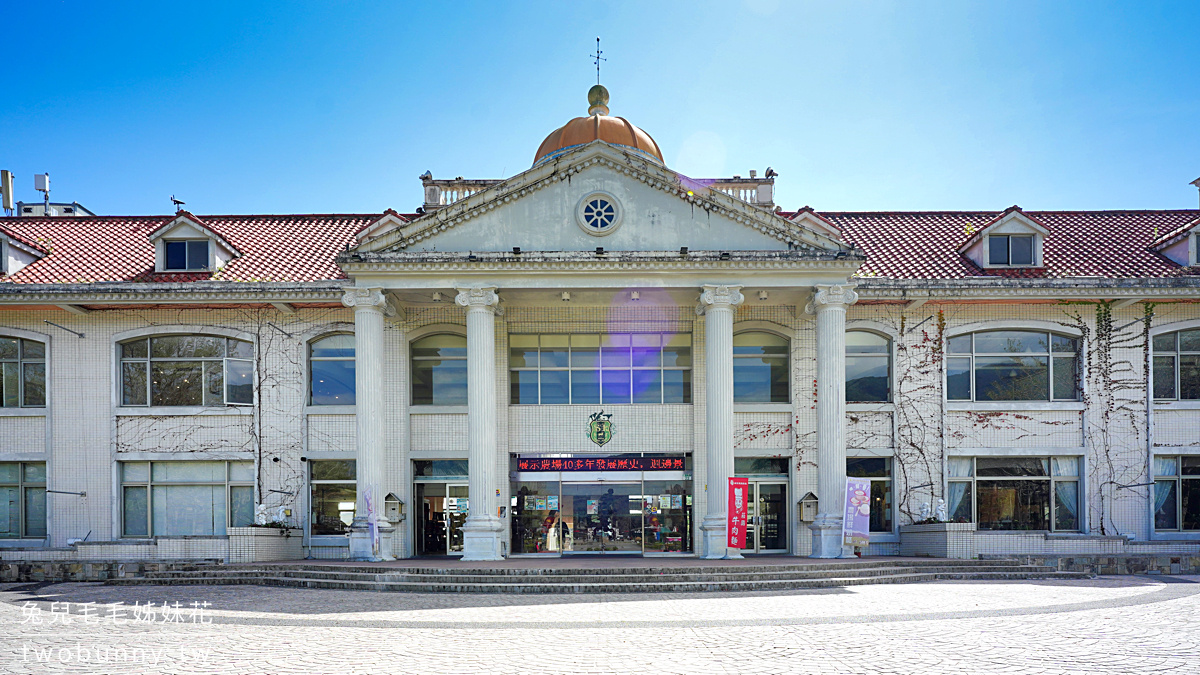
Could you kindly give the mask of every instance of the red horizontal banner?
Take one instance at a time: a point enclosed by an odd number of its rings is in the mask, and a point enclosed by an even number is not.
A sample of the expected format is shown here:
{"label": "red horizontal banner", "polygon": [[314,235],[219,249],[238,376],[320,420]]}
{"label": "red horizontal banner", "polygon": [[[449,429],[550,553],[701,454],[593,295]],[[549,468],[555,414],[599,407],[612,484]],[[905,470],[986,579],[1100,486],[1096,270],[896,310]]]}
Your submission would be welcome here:
{"label": "red horizontal banner", "polygon": [[684,457],[655,457],[609,458],[598,458],[551,458],[547,459],[523,458],[517,460],[517,471],[640,471],[663,470],[685,470]]}

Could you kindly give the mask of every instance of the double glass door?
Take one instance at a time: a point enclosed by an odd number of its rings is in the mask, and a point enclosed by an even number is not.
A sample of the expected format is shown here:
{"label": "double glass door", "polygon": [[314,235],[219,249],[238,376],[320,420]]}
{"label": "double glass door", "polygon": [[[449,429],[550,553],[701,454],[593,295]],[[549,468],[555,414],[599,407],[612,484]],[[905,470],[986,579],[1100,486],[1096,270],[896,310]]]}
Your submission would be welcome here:
{"label": "double glass door", "polygon": [[416,530],[415,537],[418,555],[463,555],[463,536],[461,528],[467,517],[469,509],[467,484],[449,483],[416,483],[415,488],[415,500],[421,510],[414,522]]}
{"label": "double glass door", "polygon": [[783,482],[755,481],[752,477],[749,484],[750,491],[749,500],[746,546],[745,553],[783,553],[787,551],[787,485]]}

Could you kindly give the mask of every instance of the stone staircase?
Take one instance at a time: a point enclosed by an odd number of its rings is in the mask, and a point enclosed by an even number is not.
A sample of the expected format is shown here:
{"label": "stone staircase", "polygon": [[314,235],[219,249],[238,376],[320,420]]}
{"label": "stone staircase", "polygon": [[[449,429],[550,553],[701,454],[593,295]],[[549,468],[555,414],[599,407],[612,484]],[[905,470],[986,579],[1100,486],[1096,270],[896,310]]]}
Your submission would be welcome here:
{"label": "stone staircase", "polygon": [[193,568],[146,572],[143,576],[116,578],[104,582],[110,585],[206,585],[243,584],[305,588],[432,593],[560,593],[565,594],[792,590],[895,583],[918,583],[945,580],[1030,580],[1090,578],[1086,573],[1060,572],[1054,567],[1022,564],[1012,560],[936,560],[922,561],[867,561],[823,563],[709,566],[578,568],[529,567],[461,568],[392,567],[346,564],[309,564],[303,563],[257,564],[241,566],[199,565]]}

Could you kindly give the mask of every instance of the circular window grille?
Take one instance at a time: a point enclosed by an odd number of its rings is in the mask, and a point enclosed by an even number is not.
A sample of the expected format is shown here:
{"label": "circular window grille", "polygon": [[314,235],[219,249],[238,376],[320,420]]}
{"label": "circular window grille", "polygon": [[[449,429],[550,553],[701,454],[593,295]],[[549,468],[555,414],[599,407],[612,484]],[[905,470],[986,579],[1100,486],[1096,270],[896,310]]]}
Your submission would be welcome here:
{"label": "circular window grille", "polygon": [[587,232],[597,236],[607,234],[613,230],[619,224],[620,216],[618,205],[614,199],[604,194],[591,194],[581,200],[578,212],[578,216],[581,227]]}

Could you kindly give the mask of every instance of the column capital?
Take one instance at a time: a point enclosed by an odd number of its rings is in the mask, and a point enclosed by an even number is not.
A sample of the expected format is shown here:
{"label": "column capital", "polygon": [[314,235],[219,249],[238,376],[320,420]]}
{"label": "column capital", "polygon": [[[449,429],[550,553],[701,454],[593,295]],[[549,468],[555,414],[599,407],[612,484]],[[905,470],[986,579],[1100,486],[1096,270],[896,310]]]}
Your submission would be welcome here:
{"label": "column capital", "polygon": [[373,308],[388,316],[396,315],[396,309],[383,292],[381,288],[372,288],[352,287],[345,291],[342,298],[342,305],[351,308]]}
{"label": "column capital", "polygon": [[814,286],[814,294],[811,300],[805,305],[805,314],[814,314],[823,306],[840,306],[844,307],[855,303],[858,299],[858,295],[854,289],[856,286],[855,282],[845,284],[821,284]]}
{"label": "column capital", "polygon": [[702,315],[710,308],[725,308],[732,309],[744,301],[744,296],[740,291],[743,286],[739,285],[715,285],[707,284],[702,286],[699,301],[696,310],[698,315]]}
{"label": "column capital", "polygon": [[486,286],[477,286],[468,288],[457,288],[458,293],[455,299],[457,304],[468,309],[482,308],[491,311],[497,311],[499,302],[499,297],[496,291],[496,287]]}

